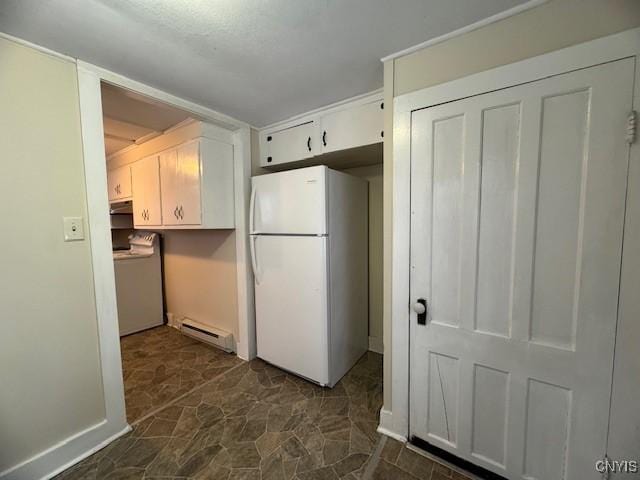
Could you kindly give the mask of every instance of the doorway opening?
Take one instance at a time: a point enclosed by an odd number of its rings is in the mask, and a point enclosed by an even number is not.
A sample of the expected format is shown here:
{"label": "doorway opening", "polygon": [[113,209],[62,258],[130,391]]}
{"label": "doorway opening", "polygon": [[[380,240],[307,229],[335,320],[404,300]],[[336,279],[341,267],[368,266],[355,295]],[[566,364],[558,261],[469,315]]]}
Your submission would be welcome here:
{"label": "doorway opening", "polygon": [[[241,362],[235,354],[238,335],[238,312],[236,266],[236,239],[234,211],[233,145],[230,139],[211,138],[210,126],[189,112],[103,81],[100,85],[111,233],[126,414],[128,423],[135,424]],[[210,205],[203,202],[216,194],[217,212],[210,212]],[[206,175],[215,174],[217,182],[214,186]]]}

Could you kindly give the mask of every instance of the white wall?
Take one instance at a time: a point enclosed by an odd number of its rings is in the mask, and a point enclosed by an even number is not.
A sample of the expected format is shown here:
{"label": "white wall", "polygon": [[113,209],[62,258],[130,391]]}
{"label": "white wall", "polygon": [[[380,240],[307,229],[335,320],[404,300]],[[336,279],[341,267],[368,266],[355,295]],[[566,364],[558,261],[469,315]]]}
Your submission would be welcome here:
{"label": "white wall", "polygon": [[[200,322],[232,332],[237,341],[238,334],[237,274],[236,265],[236,230],[163,230],[159,232],[164,236],[164,276],[167,311],[179,317],[185,316]],[[132,163],[144,157],[202,135],[207,135],[208,131],[201,122],[193,122],[122,153],[111,156],[108,160],[109,169]]]}
{"label": "white wall", "polygon": [[87,217],[76,70],[74,63],[47,55],[4,39],[0,39],[0,158],[0,214],[4,220],[0,244],[0,316],[2,320],[0,338],[0,473],[103,420],[105,412],[99,356],[90,244],[88,240],[70,243],[63,243],[62,216],[78,216]]}
{"label": "white wall", "polygon": [[[503,20],[397,59],[384,62],[384,90],[385,104],[391,105],[394,97],[472,74],[621,31],[640,25],[640,2],[636,0],[552,0],[540,6]],[[391,171],[393,159],[392,136],[385,137],[384,156],[385,183],[384,222],[384,335],[385,347],[384,370],[384,409],[392,411],[391,388],[392,384],[391,367],[391,237],[393,225],[391,197],[393,193]],[[393,131],[393,108],[385,109],[385,131]]]}

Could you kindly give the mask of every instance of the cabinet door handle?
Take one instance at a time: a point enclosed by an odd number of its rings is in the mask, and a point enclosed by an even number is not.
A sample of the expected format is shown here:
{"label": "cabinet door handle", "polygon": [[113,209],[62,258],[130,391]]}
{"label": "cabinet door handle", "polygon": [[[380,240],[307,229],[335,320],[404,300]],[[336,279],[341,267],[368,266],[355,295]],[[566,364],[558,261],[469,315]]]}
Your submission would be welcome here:
{"label": "cabinet door handle", "polygon": [[181,205],[179,209],[180,218],[183,219],[184,217],[184,213],[183,208]]}
{"label": "cabinet door handle", "polygon": [[174,215],[176,218],[176,219],[180,218],[178,216],[178,206],[176,206],[174,210]]}
{"label": "cabinet door handle", "polygon": [[312,151],[311,146],[311,138],[309,135],[307,142],[307,147],[309,152],[311,152]]}
{"label": "cabinet door handle", "polygon": [[322,139],[323,143],[323,146],[327,146],[326,137],[326,131],[323,131]]}

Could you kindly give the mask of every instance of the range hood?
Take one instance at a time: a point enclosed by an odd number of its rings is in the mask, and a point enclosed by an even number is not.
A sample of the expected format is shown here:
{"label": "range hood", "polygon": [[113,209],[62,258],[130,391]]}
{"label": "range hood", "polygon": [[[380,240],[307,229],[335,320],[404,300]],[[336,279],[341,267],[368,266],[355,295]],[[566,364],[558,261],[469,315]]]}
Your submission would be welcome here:
{"label": "range hood", "polygon": [[110,204],[110,215],[121,214],[133,214],[132,205],[132,200],[126,201],[114,202]]}
{"label": "range hood", "polygon": [[132,201],[123,201],[121,202],[115,202],[110,204],[110,221],[112,229],[133,229]]}

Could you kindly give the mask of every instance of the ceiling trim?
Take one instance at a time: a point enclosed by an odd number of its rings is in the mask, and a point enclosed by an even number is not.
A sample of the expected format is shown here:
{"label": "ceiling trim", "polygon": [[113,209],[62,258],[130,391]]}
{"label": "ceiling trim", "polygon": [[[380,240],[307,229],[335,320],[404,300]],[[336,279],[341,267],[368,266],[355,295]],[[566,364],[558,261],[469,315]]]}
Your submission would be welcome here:
{"label": "ceiling trim", "polygon": [[524,3],[498,13],[443,35],[436,37],[381,58],[381,62],[385,62],[396,59],[437,44],[473,31],[534,8],[548,2],[550,0],[530,0]]}
{"label": "ceiling trim", "polygon": [[0,38],[2,38],[17,44],[31,48],[38,51],[68,62],[76,63],[76,59],[72,57],[55,51],[42,46],[14,36],[8,34],[0,31]]}
{"label": "ceiling trim", "polygon": [[78,67],[95,74],[104,82],[147,96],[160,101],[187,112],[197,117],[197,119],[215,123],[219,126],[232,131],[246,127],[254,128],[249,124],[240,121],[234,118],[211,109],[140,82],[98,66],[78,59],[77,61]]}
{"label": "ceiling trim", "polygon": [[347,104],[351,104],[360,100],[365,100],[371,97],[375,97],[381,95],[384,89],[380,88],[369,92],[345,99],[290,117],[256,129],[259,131],[264,131],[294,123],[300,120],[305,120],[309,117],[312,117],[321,113],[326,113]]}

